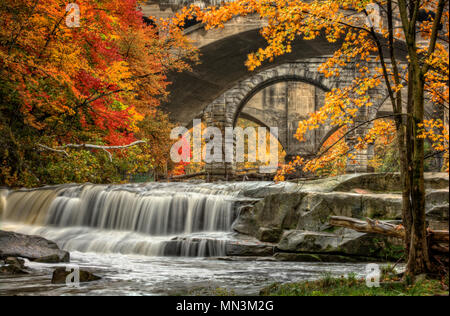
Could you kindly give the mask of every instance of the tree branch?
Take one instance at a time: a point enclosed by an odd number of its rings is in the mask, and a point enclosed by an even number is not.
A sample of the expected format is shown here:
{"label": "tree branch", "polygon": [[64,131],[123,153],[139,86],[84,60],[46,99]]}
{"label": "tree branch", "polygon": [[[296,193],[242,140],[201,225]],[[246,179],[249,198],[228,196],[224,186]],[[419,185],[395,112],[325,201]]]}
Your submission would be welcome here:
{"label": "tree branch", "polygon": [[37,146],[43,148],[43,149],[55,152],[63,153],[67,156],[69,156],[69,154],[64,149],[70,148],[74,148],[81,149],[79,148],[96,149],[102,150],[104,151],[108,154],[110,162],[112,162],[112,155],[110,151],[109,153],[109,150],[118,149],[123,149],[131,147],[139,144],[146,143],[146,141],[141,140],[133,142],[127,145],[117,146],[107,146],[88,144],[68,144],[54,148],[49,147],[38,143]]}
{"label": "tree branch", "polygon": [[360,127],[379,119],[388,118],[390,117],[403,116],[408,114],[397,113],[397,114],[384,115],[376,118],[365,121],[355,126],[348,131],[335,142],[324,150],[324,151],[320,153],[317,157],[321,157],[343,139],[352,132]]}
{"label": "tree branch", "polygon": [[[425,59],[429,58],[434,52],[436,47],[437,37],[440,21],[442,17],[444,6],[447,1],[443,0],[439,0],[438,6],[434,21],[433,22],[432,31],[430,39],[430,43],[428,49]],[[429,64],[425,62],[422,68],[422,74],[424,75],[427,73],[430,66]]]}

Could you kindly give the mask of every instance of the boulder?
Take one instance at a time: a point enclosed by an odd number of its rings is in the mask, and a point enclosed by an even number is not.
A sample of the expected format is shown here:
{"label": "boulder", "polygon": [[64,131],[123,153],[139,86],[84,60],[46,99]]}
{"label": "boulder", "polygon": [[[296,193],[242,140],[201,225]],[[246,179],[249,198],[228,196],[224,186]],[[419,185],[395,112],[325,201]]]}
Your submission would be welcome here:
{"label": "boulder", "polygon": [[361,197],[361,213],[353,217],[362,218],[367,217],[373,219],[381,219],[385,220],[390,219],[402,219],[402,198],[400,194],[363,194]]}
{"label": "boulder", "polygon": [[239,208],[237,217],[233,224],[232,229],[237,232],[245,235],[252,236],[257,236],[258,231],[259,229],[259,225],[254,214],[255,210],[254,205],[244,205]]}
{"label": "boulder", "polygon": [[257,257],[272,256],[274,252],[274,247],[275,246],[261,243],[241,242],[227,242],[225,250],[227,256],[250,257]]}
{"label": "boulder", "polygon": [[449,217],[449,205],[447,204],[443,204],[445,205],[440,205],[434,206],[427,211],[426,213],[427,219],[431,220],[438,221],[445,223],[448,225]]}
{"label": "boulder", "polygon": [[427,211],[426,216],[429,227],[434,230],[448,230],[449,228],[449,204],[446,204],[442,205],[437,205],[432,207]]}
{"label": "boulder", "polygon": [[300,253],[288,253],[278,252],[274,254],[274,258],[278,261],[299,262],[322,262],[345,263],[370,262],[377,261],[379,258],[347,256],[334,254],[330,254]]}
{"label": "boulder", "polygon": [[278,242],[283,232],[282,230],[278,228],[274,228],[260,227],[258,233],[257,237],[259,241],[266,242],[272,242],[270,243]]}
{"label": "boulder", "polygon": [[439,205],[448,205],[449,203],[449,189],[447,188],[448,189],[431,190],[426,192],[425,203],[426,201],[426,208],[430,209],[434,206]]}
{"label": "boulder", "polygon": [[390,238],[382,236],[355,232],[350,230],[344,230],[345,234],[324,233],[307,231],[293,230],[284,233],[280,242],[276,247],[276,251],[284,252],[297,253],[331,254],[388,259],[398,259],[402,254],[403,246],[402,241],[394,238]]}
{"label": "boulder", "polygon": [[[66,271],[66,267],[61,267],[54,270],[52,278],[52,284],[66,284],[66,280],[68,276],[72,273],[74,272],[70,271]],[[91,282],[101,280],[101,277],[95,275],[90,272],[83,270],[79,270],[79,279],[80,283]]]}
{"label": "boulder", "polygon": [[294,229],[297,225],[299,218],[298,208],[306,194],[299,192],[297,193],[286,193],[267,196],[261,201],[255,205],[255,218],[258,224],[258,228],[263,227],[285,229]]}
{"label": "boulder", "polygon": [[449,174],[446,172],[425,172],[424,175],[425,188],[428,190],[434,189],[435,190],[442,189],[446,189],[448,193],[449,185]]}
{"label": "boulder", "polygon": [[0,259],[4,259],[8,257],[19,257],[28,259],[33,261],[42,257],[57,256],[59,260],[58,262],[69,262],[70,258],[70,254],[66,251],[60,250],[57,244],[44,238],[37,236],[32,236],[15,233],[14,232],[0,231]]}
{"label": "boulder", "polygon": [[[328,220],[330,216],[344,216],[356,218],[368,218],[384,220],[398,220],[402,218],[402,198],[400,194],[361,194],[338,192],[332,192],[330,193],[309,193],[303,199],[299,207],[299,221],[296,229],[302,230],[323,231],[329,229]],[[426,194],[426,208],[430,209],[437,205],[448,204],[448,190],[432,190]]]}
{"label": "boulder", "polygon": [[9,257],[5,259],[4,262],[5,265],[13,265],[21,269],[25,268],[25,261],[19,258],[13,257]]}
{"label": "boulder", "polygon": [[298,221],[298,216],[297,207],[301,202],[306,193],[281,193],[266,196],[254,205],[247,205],[240,208],[238,217],[233,226],[234,231],[259,238],[262,237],[261,241],[273,241],[279,238],[281,230],[288,229],[295,229]]}
{"label": "boulder", "polygon": [[[288,230],[326,231],[334,229],[328,224],[330,216],[344,216],[362,219],[367,217],[382,220],[400,220],[402,216],[402,199],[401,194],[385,193],[369,193],[363,194],[344,192],[298,192],[296,193],[286,193],[269,195],[255,204],[242,206],[239,211],[239,215],[233,226],[234,230],[240,233],[255,237],[264,242],[277,242],[283,231]],[[440,189],[427,192],[426,197],[426,207],[428,211],[437,206],[448,205],[448,190]],[[446,211],[441,206],[432,213]]]}
{"label": "boulder", "polygon": [[362,208],[362,198],[361,194],[337,192],[328,193],[318,192],[313,192],[307,194],[302,200],[297,210],[298,214],[298,222],[293,229],[301,230],[322,231],[331,227],[328,223],[328,218],[333,215],[337,215],[353,217],[359,216],[363,213]]}
{"label": "boulder", "polygon": [[287,193],[293,193],[298,192],[301,188],[296,183],[284,182],[277,183],[269,182],[253,182],[242,187],[241,195],[248,198],[259,199],[272,195],[277,195]]}
{"label": "boulder", "polygon": [[366,190],[377,192],[392,192],[399,191],[400,185],[400,177],[398,173],[368,173],[364,174],[359,174],[349,175],[343,176],[341,181],[334,187],[333,191],[348,192],[356,188]]}
{"label": "boulder", "polygon": [[338,236],[334,234],[328,233],[324,233],[308,231],[296,230],[292,230],[284,233],[280,242],[277,246],[277,250],[288,252],[312,252],[316,253],[321,252],[330,252],[336,249],[339,243],[343,241],[345,237]]}
{"label": "boulder", "polygon": [[[377,192],[400,192],[401,188],[400,173],[365,173],[363,174],[344,175],[342,176],[334,177],[335,184],[332,190],[335,191],[348,192],[356,188],[366,190]],[[425,186],[427,190],[438,189],[448,189],[449,185],[449,177],[448,173],[427,172],[424,175]]]}
{"label": "boulder", "polygon": [[42,257],[34,260],[34,262],[41,263],[57,263],[61,262],[60,257],[58,255],[54,254],[53,255]]}
{"label": "boulder", "polygon": [[323,231],[330,228],[328,222],[329,216],[345,216],[359,218],[369,217],[379,219],[396,219],[401,218],[401,196],[394,194],[363,194],[340,192],[303,192],[268,196],[255,205],[242,208],[233,228],[240,233],[251,235],[262,241],[273,242],[278,241],[281,230],[300,230]]}
{"label": "boulder", "polygon": [[23,275],[30,274],[19,267],[15,265],[6,265],[0,267],[0,275]]}

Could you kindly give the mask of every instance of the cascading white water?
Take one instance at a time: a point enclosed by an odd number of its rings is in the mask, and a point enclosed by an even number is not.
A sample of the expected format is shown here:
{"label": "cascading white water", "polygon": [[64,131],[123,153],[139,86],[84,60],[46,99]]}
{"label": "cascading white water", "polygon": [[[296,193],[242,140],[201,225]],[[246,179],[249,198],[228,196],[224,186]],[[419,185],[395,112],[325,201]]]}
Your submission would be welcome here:
{"label": "cascading white water", "polygon": [[15,230],[24,233],[37,234],[55,241],[64,249],[88,252],[115,252],[128,254],[194,256],[225,256],[225,244],[236,216],[234,198],[239,192],[235,187],[223,185],[172,183],[152,183],[143,185],[69,185],[30,190],[10,191],[5,200],[3,219]]}

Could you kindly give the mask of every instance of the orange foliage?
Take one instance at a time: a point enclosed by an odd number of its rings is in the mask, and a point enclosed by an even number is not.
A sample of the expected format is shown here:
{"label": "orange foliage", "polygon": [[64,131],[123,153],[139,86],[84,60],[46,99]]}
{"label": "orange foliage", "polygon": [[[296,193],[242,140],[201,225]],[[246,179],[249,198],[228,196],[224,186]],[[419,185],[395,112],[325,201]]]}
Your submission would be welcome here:
{"label": "orange foliage", "polygon": [[[168,84],[166,73],[171,70],[182,70],[189,67],[176,52],[183,51],[184,57],[195,59],[195,51],[177,27],[162,21],[158,28],[145,24],[135,0],[102,0],[98,1],[80,0],[76,2],[80,9],[80,27],[71,28],[66,25],[67,15],[74,12],[66,12],[66,1],[52,0],[31,1],[27,0],[3,0],[1,7],[0,30],[0,75],[13,85],[20,99],[21,106],[17,109],[23,117],[24,123],[40,131],[48,131],[59,139],[58,143],[75,142],[82,138],[100,138],[106,144],[119,145],[133,141],[138,130],[138,124],[145,116],[154,114],[154,109],[167,94],[166,89]],[[83,135],[75,135],[74,126],[79,126]]]}
{"label": "orange foliage", "polygon": [[[175,19],[181,26],[186,18],[191,19],[195,17],[209,28],[223,28],[227,22],[236,16],[257,15],[268,23],[260,30],[268,45],[248,55],[246,66],[253,71],[265,61],[273,61],[276,57],[291,52],[293,41],[299,37],[309,41],[324,36],[328,42],[341,43],[338,49],[318,68],[324,77],[339,77],[344,68],[353,68],[356,75],[350,84],[344,87],[331,89],[326,95],[325,105],[300,122],[295,137],[303,142],[307,132],[317,129],[324,124],[334,127],[341,128],[354,126],[360,108],[374,106],[369,91],[378,88],[387,89],[394,99],[398,92],[409,84],[406,74],[407,64],[399,62],[395,59],[386,60],[386,56],[382,49],[382,41],[391,38],[399,40],[405,39],[403,28],[389,28],[389,24],[380,19],[380,23],[375,23],[374,15],[379,15],[373,7],[382,6],[382,11],[386,12],[387,1],[351,0],[320,0],[308,1],[286,0],[269,1],[263,0],[239,0],[224,4],[220,7],[211,7],[204,10],[193,5],[179,13]],[[444,40],[438,40],[434,49],[428,45],[432,33],[433,17],[418,23],[423,41],[417,42],[417,53],[427,56],[424,62],[429,65],[426,75],[426,89],[435,105],[448,108],[449,101],[448,82],[448,46]],[[355,159],[355,151],[366,148],[376,137],[386,136],[393,126],[383,123],[375,123],[366,136],[360,138],[356,145],[352,149],[343,141],[324,153],[307,162],[300,157],[283,168],[276,180],[284,180],[283,174],[294,171],[298,165],[303,165],[304,170],[315,173],[321,170],[326,165],[345,156],[351,162]],[[448,154],[448,146],[443,145],[448,134],[444,128],[429,128],[427,136],[436,141],[435,150],[443,150]],[[443,15],[441,21],[443,28],[441,36],[445,39],[449,34],[449,14],[447,10]],[[437,10],[438,0],[421,1],[421,9],[428,11]],[[394,19],[401,20],[397,8],[393,12]],[[381,62],[374,70],[369,64]],[[403,70],[400,79],[396,69]]]}

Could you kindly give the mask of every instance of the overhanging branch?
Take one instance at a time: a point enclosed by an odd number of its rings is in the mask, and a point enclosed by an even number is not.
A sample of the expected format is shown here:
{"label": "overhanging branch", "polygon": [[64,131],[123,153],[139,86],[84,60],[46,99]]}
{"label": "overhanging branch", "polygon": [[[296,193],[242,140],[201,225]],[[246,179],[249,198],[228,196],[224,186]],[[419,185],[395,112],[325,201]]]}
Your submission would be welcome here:
{"label": "overhanging branch", "polygon": [[112,162],[112,155],[110,151],[108,150],[120,149],[124,149],[141,144],[146,143],[146,141],[141,140],[133,142],[127,145],[115,146],[106,146],[90,144],[68,144],[54,148],[49,147],[45,145],[41,144],[38,143],[37,146],[46,150],[65,154],[67,156],[69,156],[68,152],[64,149],[70,148],[74,148],[78,149],[83,148],[89,149],[91,150],[96,149],[105,151],[108,154],[110,162]]}

